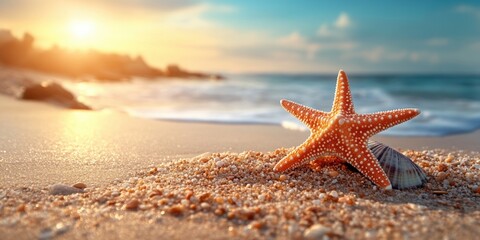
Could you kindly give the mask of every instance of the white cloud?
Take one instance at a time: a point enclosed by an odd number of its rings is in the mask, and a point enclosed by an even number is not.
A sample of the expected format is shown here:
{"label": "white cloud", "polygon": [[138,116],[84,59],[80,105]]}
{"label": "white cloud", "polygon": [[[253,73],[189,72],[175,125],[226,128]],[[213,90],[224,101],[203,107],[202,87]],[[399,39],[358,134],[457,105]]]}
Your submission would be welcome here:
{"label": "white cloud", "polygon": [[425,51],[418,51],[396,50],[387,48],[383,46],[378,46],[369,49],[357,50],[350,51],[342,53],[342,58],[349,60],[361,59],[372,63],[377,64],[381,62],[403,62],[420,63],[422,62],[431,64],[435,64],[441,61],[439,57],[436,53]]}
{"label": "white cloud", "polygon": [[480,50],[480,41],[475,41],[477,42],[474,42],[469,45],[469,49],[470,48],[474,50]]}
{"label": "white cloud", "polygon": [[283,37],[279,39],[279,43],[284,46],[296,47],[303,46],[305,43],[305,39],[297,32],[293,32],[287,36]]}
{"label": "white cloud", "polygon": [[317,35],[321,37],[340,37],[344,34],[344,30],[349,27],[351,26],[351,21],[347,13],[343,12],[341,12],[339,16],[337,18],[334,23],[322,23],[317,31]]}
{"label": "white cloud", "polygon": [[321,48],[320,44],[309,41],[302,36],[297,32],[293,32],[287,36],[278,39],[278,42],[281,47],[283,47],[300,50],[305,51],[306,55],[308,59],[312,59],[314,58],[317,51]]}
{"label": "white cloud", "polygon": [[426,45],[431,46],[437,47],[441,46],[445,46],[449,44],[449,40],[446,38],[431,38],[426,41]]}
{"label": "white cloud", "polygon": [[384,47],[376,47],[370,50],[363,51],[361,54],[363,57],[363,58],[372,62],[377,62],[381,60],[385,55],[385,51]]}
{"label": "white cloud", "polygon": [[337,19],[335,23],[335,26],[338,28],[345,28],[349,27],[351,23],[350,20],[349,16],[344,12],[342,12]]}
{"label": "white cloud", "polygon": [[322,24],[318,30],[317,33],[320,37],[321,36],[325,37],[330,36],[332,35],[332,31],[329,27],[328,24]]}
{"label": "white cloud", "polygon": [[463,13],[470,14],[478,18],[480,18],[480,7],[473,6],[469,5],[460,5],[455,8],[455,10],[458,12]]}

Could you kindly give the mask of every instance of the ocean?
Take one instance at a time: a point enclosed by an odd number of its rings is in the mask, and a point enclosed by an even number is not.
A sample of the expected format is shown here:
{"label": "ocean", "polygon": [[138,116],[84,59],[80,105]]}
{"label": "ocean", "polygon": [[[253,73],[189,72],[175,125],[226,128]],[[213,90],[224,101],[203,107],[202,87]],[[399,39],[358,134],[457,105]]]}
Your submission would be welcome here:
{"label": "ocean", "polygon": [[[324,111],[330,111],[333,100],[336,81],[336,75],[277,74],[228,74],[226,80],[220,81],[173,79],[161,79],[157,81],[135,79],[131,82],[113,83],[79,82],[64,82],[65,87],[73,91],[80,99],[96,109],[113,109],[125,112],[132,116],[151,119],[232,124],[276,124],[289,129],[303,131],[307,130],[304,125],[284,110],[278,102],[282,99],[287,99]],[[412,120],[393,127],[381,133],[382,135],[401,136],[442,136],[470,132],[480,128],[480,76],[469,75],[349,75],[350,84],[356,113],[366,113],[403,108],[417,108],[421,110],[421,114]]]}

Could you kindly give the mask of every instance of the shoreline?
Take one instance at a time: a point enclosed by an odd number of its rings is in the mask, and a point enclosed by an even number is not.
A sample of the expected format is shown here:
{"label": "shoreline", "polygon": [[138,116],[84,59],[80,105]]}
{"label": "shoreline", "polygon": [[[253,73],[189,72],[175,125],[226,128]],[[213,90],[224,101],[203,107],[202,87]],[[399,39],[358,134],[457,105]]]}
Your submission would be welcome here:
{"label": "shoreline", "polygon": [[[246,151],[270,152],[280,148],[291,148],[299,145],[308,137],[309,133],[289,130],[277,125],[235,124],[221,124],[163,121],[138,118],[121,113],[105,111],[80,111],[64,109],[39,102],[21,101],[0,95],[0,104],[2,127],[0,154],[2,158],[0,165],[7,172],[0,177],[3,187],[26,186],[44,186],[60,182],[73,184],[77,181],[81,180],[103,185],[117,179],[124,179],[146,168],[163,162],[192,157],[208,152],[231,152],[240,153]],[[406,150],[444,149],[450,151],[478,152],[480,144],[480,130],[473,133],[444,137],[405,137],[375,136],[371,139],[378,141],[397,149]]]}

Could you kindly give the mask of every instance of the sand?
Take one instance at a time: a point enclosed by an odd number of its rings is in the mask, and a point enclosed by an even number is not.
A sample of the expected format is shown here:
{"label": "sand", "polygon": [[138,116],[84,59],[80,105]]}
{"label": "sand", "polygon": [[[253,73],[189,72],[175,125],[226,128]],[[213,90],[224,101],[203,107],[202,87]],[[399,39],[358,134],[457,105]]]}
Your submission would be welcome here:
{"label": "sand", "polygon": [[[425,186],[419,189],[384,191],[380,190],[359,173],[341,164],[327,166],[319,172],[303,167],[280,174],[270,170],[292,147],[302,143],[309,133],[286,130],[276,126],[260,125],[225,125],[155,121],[131,118],[121,113],[107,112],[69,111],[39,103],[22,102],[0,97],[1,124],[0,170],[0,235],[2,239],[147,239],[170,238],[179,239],[274,238],[283,239],[300,238],[395,239],[402,238],[425,239],[452,238],[473,239],[480,234],[480,154],[472,151],[478,151],[480,133],[441,138],[404,138],[376,137],[382,142],[396,148],[400,148],[427,172],[428,181]],[[57,183],[72,185],[79,182],[88,186],[80,193],[68,195],[52,195],[50,186]]]}

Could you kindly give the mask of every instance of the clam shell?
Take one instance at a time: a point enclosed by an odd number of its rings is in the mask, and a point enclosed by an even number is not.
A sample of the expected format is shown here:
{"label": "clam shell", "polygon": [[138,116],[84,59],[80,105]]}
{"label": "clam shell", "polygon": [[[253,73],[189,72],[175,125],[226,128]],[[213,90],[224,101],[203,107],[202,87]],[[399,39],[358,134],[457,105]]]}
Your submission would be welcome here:
{"label": "clam shell", "polygon": [[426,175],[424,171],[409,158],[401,153],[386,145],[378,142],[373,141],[369,141],[368,146],[371,151],[375,156],[378,160],[385,173],[386,173],[394,189],[403,189],[419,187],[423,185],[426,181]]}

